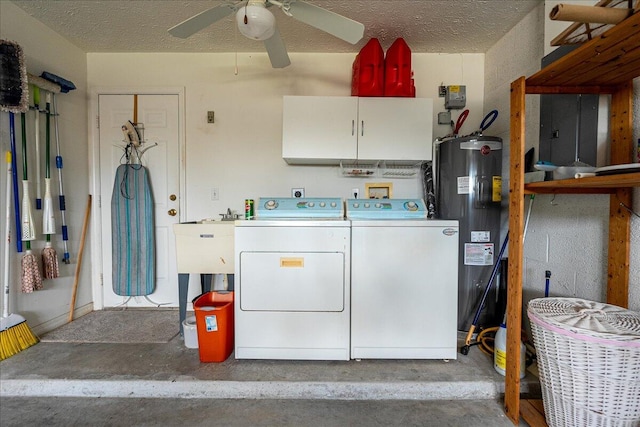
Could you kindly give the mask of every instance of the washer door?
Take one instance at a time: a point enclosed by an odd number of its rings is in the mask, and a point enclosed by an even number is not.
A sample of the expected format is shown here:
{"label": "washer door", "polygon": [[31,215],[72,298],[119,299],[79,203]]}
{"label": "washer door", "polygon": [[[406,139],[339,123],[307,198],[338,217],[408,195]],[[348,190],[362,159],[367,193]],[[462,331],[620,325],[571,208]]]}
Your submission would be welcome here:
{"label": "washer door", "polygon": [[345,253],[335,252],[240,252],[240,265],[241,285],[239,291],[240,309],[245,311],[340,312],[344,310],[345,274]]}

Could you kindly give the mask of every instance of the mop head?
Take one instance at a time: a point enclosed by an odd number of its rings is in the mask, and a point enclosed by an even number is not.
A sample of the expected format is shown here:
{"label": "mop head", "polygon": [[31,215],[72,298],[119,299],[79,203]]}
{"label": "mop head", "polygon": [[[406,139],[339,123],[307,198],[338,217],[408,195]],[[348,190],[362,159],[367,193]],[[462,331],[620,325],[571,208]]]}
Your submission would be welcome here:
{"label": "mop head", "polygon": [[46,242],[45,247],[42,251],[42,257],[44,277],[46,279],[53,279],[59,277],[59,267],[56,250],[52,247],[50,242]]}
{"label": "mop head", "polygon": [[42,289],[42,275],[35,255],[28,249],[23,257],[21,262],[22,270],[22,293],[32,293],[33,291]]}
{"label": "mop head", "polygon": [[38,338],[31,330],[23,317],[17,314],[11,314],[7,317],[0,319],[0,360],[4,360],[39,342]]}
{"label": "mop head", "polygon": [[2,39],[0,42],[0,110],[15,113],[20,113],[28,111],[28,101],[29,99],[27,75],[23,52],[21,47],[17,43]]}

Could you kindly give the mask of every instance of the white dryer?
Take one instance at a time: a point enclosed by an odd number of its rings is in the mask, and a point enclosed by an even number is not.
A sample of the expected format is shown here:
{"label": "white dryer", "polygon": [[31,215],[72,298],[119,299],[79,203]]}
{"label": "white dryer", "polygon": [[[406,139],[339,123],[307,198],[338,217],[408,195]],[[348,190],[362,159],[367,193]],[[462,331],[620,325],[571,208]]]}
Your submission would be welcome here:
{"label": "white dryer", "polygon": [[286,198],[261,198],[256,205],[256,220],[236,221],[235,234],[235,358],[240,359],[296,359],[319,360],[349,360],[350,308],[350,223],[344,219],[343,199],[327,198],[290,199]]}
{"label": "white dryer", "polygon": [[351,277],[351,358],[356,359],[374,358],[385,359],[455,359],[457,355],[457,293],[458,221],[427,220],[424,201],[417,199],[391,199],[373,200],[351,199],[347,201],[346,214],[352,225]]}

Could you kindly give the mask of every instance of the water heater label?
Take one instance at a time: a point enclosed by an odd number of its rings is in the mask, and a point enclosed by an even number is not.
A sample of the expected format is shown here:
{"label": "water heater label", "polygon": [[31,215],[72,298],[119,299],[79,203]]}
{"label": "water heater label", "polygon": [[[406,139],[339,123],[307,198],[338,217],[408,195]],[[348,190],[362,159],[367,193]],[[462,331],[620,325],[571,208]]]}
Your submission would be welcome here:
{"label": "water heater label", "polygon": [[490,242],[490,231],[471,231],[471,240],[473,243],[484,242]]}
{"label": "water heater label", "polygon": [[464,248],[464,265],[485,266],[494,264],[494,247],[493,243],[465,243]]}
{"label": "water heater label", "polygon": [[457,178],[457,194],[470,194],[470,177],[468,176],[462,176]]}
{"label": "water heater label", "polygon": [[500,176],[493,176],[492,183],[492,201],[495,202],[500,202],[501,200],[502,182],[502,177]]}

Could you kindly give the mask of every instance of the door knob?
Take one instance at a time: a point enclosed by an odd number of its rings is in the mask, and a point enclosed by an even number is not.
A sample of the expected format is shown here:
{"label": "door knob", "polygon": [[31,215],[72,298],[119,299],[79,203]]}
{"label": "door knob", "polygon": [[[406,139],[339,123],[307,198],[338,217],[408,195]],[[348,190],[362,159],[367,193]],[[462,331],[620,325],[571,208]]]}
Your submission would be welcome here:
{"label": "door knob", "polygon": [[172,216],[176,216],[177,212],[176,209],[170,209],[168,212],[169,215]]}

